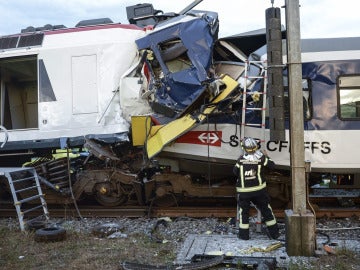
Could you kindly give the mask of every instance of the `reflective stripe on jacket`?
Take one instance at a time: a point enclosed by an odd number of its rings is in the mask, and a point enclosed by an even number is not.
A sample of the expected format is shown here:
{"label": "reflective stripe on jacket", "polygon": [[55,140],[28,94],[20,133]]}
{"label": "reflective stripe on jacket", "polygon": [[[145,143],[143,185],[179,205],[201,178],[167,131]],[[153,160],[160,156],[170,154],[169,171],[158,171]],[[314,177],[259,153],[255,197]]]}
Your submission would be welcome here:
{"label": "reflective stripe on jacket", "polygon": [[239,178],[237,182],[236,187],[237,192],[255,192],[260,190],[266,188],[266,182],[263,176],[263,172],[262,167],[268,167],[272,168],[274,166],[274,162],[267,156],[263,155],[259,158],[250,157],[246,155],[240,156],[235,165],[233,170],[234,174]]}

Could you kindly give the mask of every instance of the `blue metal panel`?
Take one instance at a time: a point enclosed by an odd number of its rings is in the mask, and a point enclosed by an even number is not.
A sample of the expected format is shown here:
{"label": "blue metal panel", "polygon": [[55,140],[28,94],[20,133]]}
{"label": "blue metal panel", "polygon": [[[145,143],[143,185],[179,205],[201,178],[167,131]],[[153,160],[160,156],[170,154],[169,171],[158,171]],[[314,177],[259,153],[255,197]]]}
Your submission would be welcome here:
{"label": "blue metal panel", "polygon": [[[180,112],[193,103],[201,94],[205,89],[204,82],[212,79],[207,75],[212,61],[212,52],[214,40],[217,38],[218,26],[216,13],[210,13],[203,16],[186,21],[179,22],[186,16],[180,16],[166,22],[166,24],[176,23],[167,28],[156,29],[147,36],[136,41],[136,43],[139,49],[151,49],[156,57],[165,76],[161,79],[161,84],[156,90],[156,99],[158,103],[165,105],[179,112]],[[176,72],[170,72],[163,58],[159,48],[159,44],[167,41],[176,40],[181,40],[186,49],[187,55],[191,61],[191,66],[187,69]]]}

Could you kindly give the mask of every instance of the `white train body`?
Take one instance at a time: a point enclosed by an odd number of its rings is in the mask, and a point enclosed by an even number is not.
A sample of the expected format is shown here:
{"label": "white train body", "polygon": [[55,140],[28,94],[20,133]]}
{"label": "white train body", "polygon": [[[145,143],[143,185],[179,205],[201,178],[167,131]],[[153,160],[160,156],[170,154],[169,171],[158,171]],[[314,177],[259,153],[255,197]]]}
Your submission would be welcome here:
{"label": "white train body", "polygon": [[[60,146],[60,138],[80,139],[86,135],[101,139],[113,141],[117,135],[128,131],[129,123],[122,117],[118,94],[115,94],[119,87],[121,78],[138,60],[138,51],[135,43],[136,39],[144,35],[146,31],[131,25],[109,24],[104,25],[52,30],[36,33],[28,33],[5,37],[1,39],[3,45],[7,40],[16,39],[20,40],[26,37],[39,40],[39,44],[27,46],[8,48],[0,50],[1,79],[1,125],[7,129],[8,140],[1,150],[34,149]],[[2,143],[5,139],[5,133],[1,132]]]}

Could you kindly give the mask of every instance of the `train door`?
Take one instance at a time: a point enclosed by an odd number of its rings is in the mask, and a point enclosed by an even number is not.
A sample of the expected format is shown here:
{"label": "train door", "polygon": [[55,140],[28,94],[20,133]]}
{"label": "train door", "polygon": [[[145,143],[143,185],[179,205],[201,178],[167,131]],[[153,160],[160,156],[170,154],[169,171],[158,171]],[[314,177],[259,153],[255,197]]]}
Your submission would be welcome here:
{"label": "train door", "polygon": [[12,130],[38,128],[38,87],[37,56],[25,56],[23,57],[12,57],[0,59],[0,124],[8,130]]}

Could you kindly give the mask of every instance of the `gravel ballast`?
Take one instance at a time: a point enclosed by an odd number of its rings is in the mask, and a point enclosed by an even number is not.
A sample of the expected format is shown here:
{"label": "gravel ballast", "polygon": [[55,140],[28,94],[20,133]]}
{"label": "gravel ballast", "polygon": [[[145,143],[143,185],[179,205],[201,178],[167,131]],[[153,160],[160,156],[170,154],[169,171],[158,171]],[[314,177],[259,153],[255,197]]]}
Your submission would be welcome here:
{"label": "gravel ballast", "polygon": [[[59,218],[50,220],[50,225],[63,228],[69,232],[74,232],[80,234],[91,234],[93,237],[101,239],[127,238],[133,235],[141,235],[147,237],[157,245],[161,246],[165,243],[170,244],[172,249],[176,253],[180,253],[184,244],[189,236],[199,235],[232,236],[236,237],[236,228],[231,219],[204,218],[191,218],[187,217],[169,218],[147,218],[103,218],[63,219]],[[360,241],[360,217],[351,217],[353,218],[333,219],[317,219],[316,226],[317,231],[316,234],[321,240],[321,244],[329,244],[349,240]],[[298,263],[305,267],[300,269],[333,269],[331,268],[311,268],[310,263],[320,259],[318,258],[291,258],[291,264]],[[4,227],[14,230],[20,230],[18,220],[14,218],[2,218],[0,221],[0,228]],[[251,217],[250,237],[249,244],[252,240],[255,242],[255,235],[260,233],[256,232],[255,217]],[[279,225],[281,234],[279,241],[285,241],[285,224],[279,219]],[[348,247],[358,260],[360,254],[360,246],[356,247]],[[154,254],[148,253],[149,259],[145,257],[136,259],[147,263]],[[178,258],[173,262],[180,263],[187,263],[182,261]],[[352,265],[347,269],[360,269]],[[333,256],[324,252],[324,256]],[[146,254],[145,250],[142,254]]]}

